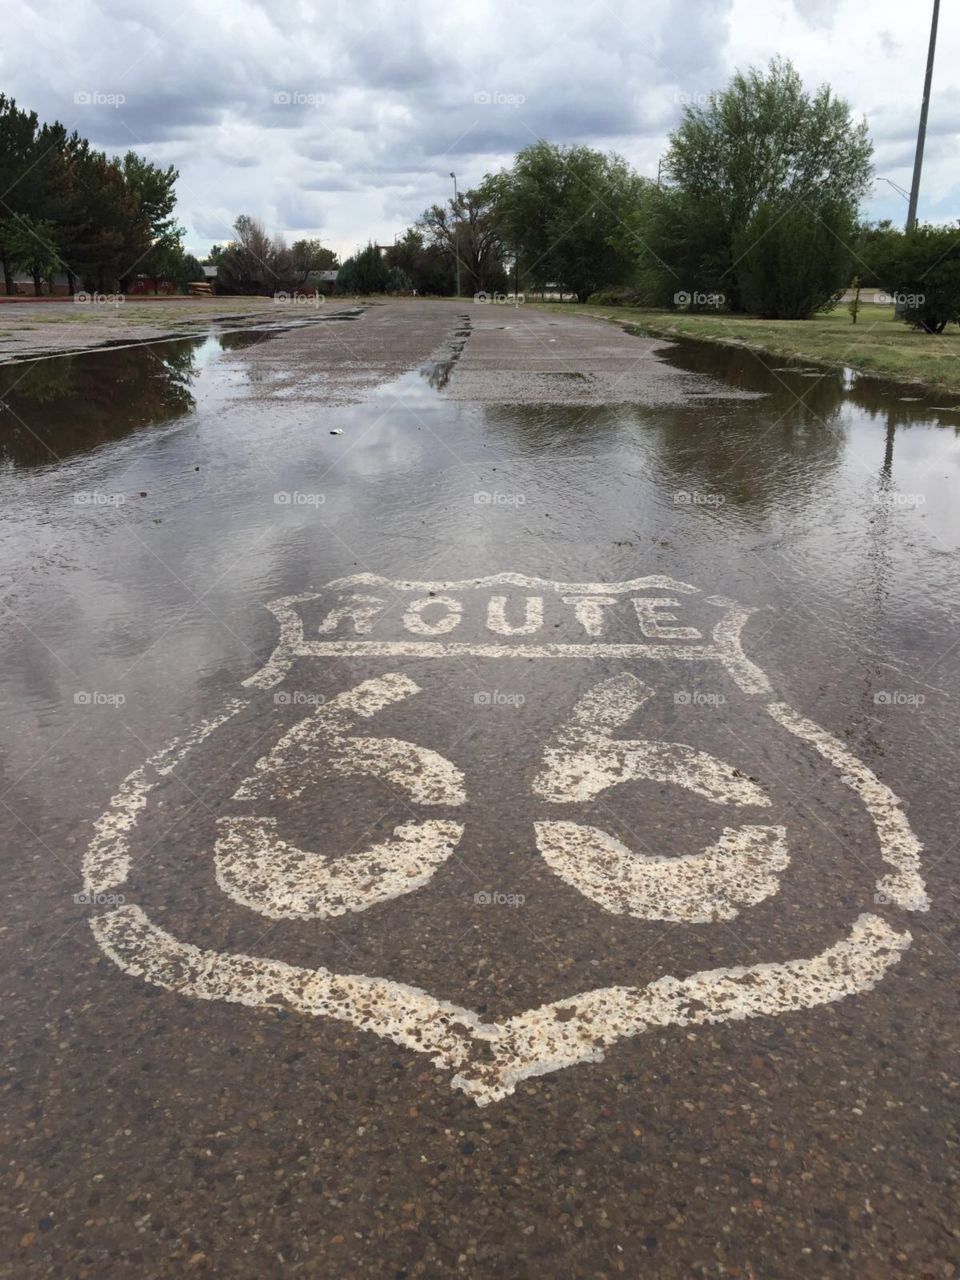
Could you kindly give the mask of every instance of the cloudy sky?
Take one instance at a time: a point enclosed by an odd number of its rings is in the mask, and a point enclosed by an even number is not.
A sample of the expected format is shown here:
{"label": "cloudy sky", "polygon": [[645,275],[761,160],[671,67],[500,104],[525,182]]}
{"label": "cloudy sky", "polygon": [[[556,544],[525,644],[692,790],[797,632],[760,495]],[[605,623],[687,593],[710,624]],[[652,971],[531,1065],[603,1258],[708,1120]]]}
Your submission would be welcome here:
{"label": "cloudy sky", "polygon": [[[203,256],[213,241],[227,239],[238,212],[260,216],[273,233],[319,236],[344,256],[369,238],[388,243],[427,205],[452,193],[451,169],[466,188],[538,137],[617,150],[650,177],[684,105],[723,85],[735,68],[764,63],[777,52],[792,57],[809,86],[828,80],[870,122],[878,174],[909,187],[932,0],[633,0],[200,0],[28,0],[8,7],[0,59],[0,88],[47,119],[59,118],[110,152],[136,149],[154,161],[179,167],[179,211],[192,250]],[[920,215],[935,222],[960,219],[960,176],[956,164],[960,131],[960,6],[946,4],[941,15]],[[878,180],[868,213],[901,220],[907,203],[888,183]]]}

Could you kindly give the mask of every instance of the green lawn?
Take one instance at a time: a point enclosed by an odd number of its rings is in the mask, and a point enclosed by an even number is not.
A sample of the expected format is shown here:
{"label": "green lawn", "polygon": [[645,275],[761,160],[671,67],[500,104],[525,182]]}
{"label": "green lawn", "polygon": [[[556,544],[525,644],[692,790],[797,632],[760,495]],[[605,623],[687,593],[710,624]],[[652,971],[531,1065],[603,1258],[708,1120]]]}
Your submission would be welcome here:
{"label": "green lawn", "polygon": [[634,324],[654,335],[666,337],[680,336],[756,349],[774,355],[836,366],[845,364],[863,372],[900,381],[921,382],[933,387],[960,393],[960,327],[953,326],[943,335],[922,334],[895,318],[893,306],[863,305],[856,326],[843,305],[806,321],[773,321],[722,314],[688,314],[640,309],[572,304],[536,304],[567,312],[573,311],[624,324]]}

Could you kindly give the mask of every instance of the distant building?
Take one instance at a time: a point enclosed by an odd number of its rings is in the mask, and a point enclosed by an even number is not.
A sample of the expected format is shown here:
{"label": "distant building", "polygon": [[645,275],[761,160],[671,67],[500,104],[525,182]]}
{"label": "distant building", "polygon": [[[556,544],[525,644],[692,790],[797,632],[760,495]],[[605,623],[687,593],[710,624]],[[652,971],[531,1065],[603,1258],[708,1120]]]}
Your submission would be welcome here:
{"label": "distant building", "polygon": [[304,287],[317,293],[332,294],[335,290],[338,272],[335,268],[325,270],[309,272]]}
{"label": "distant building", "polygon": [[[13,275],[13,289],[10,296],[34,296],[34,285],[32,276],[28,273],[16,272]],[[52,279],[52,289],[48,290],[46,280],[42,285],[44,297],[51,293],[57,296],[63,296],[69,294],[68,278],[65,273],[58,273]],[[6,296],[5,280],[0,273],[0,295]]]}

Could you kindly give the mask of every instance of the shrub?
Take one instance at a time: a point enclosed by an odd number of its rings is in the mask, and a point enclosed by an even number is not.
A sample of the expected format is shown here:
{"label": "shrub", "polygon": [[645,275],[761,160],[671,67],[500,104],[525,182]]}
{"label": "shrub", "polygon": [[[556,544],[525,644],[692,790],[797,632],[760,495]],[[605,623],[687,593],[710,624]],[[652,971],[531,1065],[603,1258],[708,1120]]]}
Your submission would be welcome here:
{"label": "shrub", "polygon": [[735,238],[735,262],[740,295],[745,309],[767,319],[804,319],[836,302],[849,281],[853,258],[851,247],[855,233],[854,215],[847,204],[831,201],[815,204],[801,201],[783,205],[767,202],[761,205],[743,231]]}
{"label": "shrub", "polygon": [[410,293],[413,288],[413,281],[409,274],[400,266],[389,267],[385,277],[384,286],[386,292],[395,293]]}
{"label": "shrub", "polygon": [[937,334],[942,333],[948,323],[960,323],[960,233],[956,227],[922,225],[907,233],[890,230],[877,241],[871,266],[885,288],[902,307],[901,314],[906,323],[922,331]]}
{"label": "shrub", "polygon": [[635,307],[649,305],[649,301],[645,293],[636,287],[624,286],[619,286],[599,290],[591,294],[587,300],[590,305]]}
{"label": "shrub", "polygon": [[378,248],[372,241],[365,248],[344,261],[338,272],[337,283],[337,292],[368,294],[383,292],[387,287],[387,279],[388,269]]}

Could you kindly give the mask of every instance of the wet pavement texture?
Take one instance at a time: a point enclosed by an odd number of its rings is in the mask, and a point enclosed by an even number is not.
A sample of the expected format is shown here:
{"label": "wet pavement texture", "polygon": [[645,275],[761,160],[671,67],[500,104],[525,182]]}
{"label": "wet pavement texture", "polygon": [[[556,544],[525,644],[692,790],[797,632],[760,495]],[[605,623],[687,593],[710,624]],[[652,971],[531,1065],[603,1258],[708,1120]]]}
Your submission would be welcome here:
{"label": "wet pavement texture", "polygon": [[341,317],[15,365],[0,370],[0,559],[4,621],[1,681],[4,857],[5,1227],[0,1274],[12,1277],[551,1276],[954,1278],[960,1273],[957,1200],[957,611],[960,606],[960,412],[938,396],[733,351],[652,341],[598,321],[520,307],[403,301],[348,307]]}

